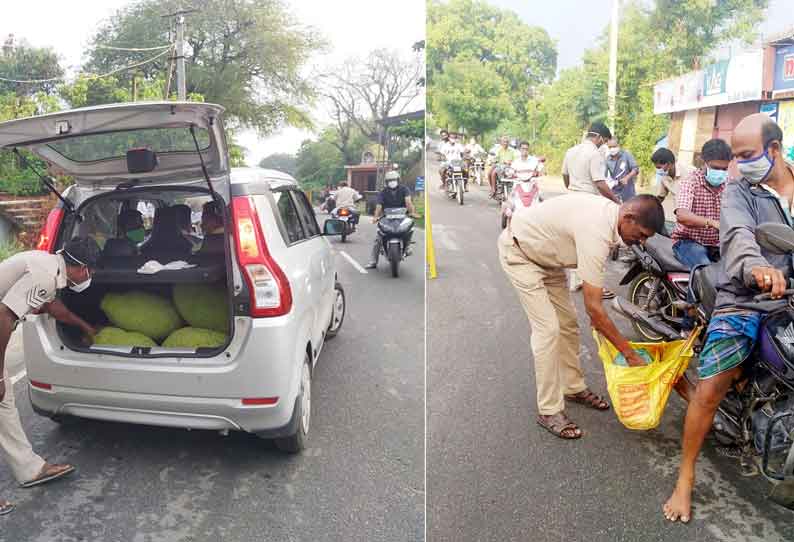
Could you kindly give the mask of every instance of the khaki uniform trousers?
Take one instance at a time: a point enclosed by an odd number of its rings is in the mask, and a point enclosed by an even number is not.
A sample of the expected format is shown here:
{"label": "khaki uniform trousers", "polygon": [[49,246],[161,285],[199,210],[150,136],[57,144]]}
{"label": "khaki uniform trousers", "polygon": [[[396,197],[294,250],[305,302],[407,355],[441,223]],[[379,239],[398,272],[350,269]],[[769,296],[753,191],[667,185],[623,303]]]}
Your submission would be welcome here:
{"label": "khaki uniform trousers", "polygon": [[0,404],[0,453],[9,465],[16,480],[20,483],[32,480],[38,476],[45,463],[43,459],[35,453],[23,430],[18,411],[16,407],[13,386],[6,370],[3,375],[6,393],[3,400]]}
{"label": "khaki uniform trousers", "polygon": [[515,288],[529,320],[531,331],[530,341],[535,367],[538,411],[540,415],[552,415],[564,410],[564,394],[575,394],[587,389],[579,359],[579,331],[575,309],[570,298],[565,271],[561,269],[544,269],[531,262],[513,242],[511,235],[507,228],[499,238],[499,252],[501,265]]}

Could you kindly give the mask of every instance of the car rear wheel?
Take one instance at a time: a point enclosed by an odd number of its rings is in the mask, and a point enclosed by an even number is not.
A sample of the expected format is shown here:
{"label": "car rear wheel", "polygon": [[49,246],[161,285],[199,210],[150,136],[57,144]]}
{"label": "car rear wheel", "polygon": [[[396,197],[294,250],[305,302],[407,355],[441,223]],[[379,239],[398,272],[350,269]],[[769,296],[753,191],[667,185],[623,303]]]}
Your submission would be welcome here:
{"label": "car rear wheel", "polygon": [[296,405],[297,412],[294,414],[298,421],[296,431],[293,435],[286,437],[276,439],[275,442],[276,447],[283,452],[294,454],[302,451],[305,449],[310,427],[311,417],[311,376],[310,359],[306,354],[301,372],[301,387]]}
{"label": "car rear wheel", "polygon": [[332,316],[325,336],[330,339],[337,335],[343,323],[346,311],[346,299],[343,287],[337,282],[334,287],[335,291],[334,305],[332,311]]}

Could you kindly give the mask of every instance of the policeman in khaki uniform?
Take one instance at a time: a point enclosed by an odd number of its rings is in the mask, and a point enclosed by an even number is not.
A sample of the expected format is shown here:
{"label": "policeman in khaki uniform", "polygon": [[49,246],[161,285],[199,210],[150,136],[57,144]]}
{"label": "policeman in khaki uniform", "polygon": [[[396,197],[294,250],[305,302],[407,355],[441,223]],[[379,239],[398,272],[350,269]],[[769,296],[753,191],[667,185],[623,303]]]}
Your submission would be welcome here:
{"label": "policeman in khaki uniform", "polygon": [[[78,327],[86,334],[92,336],[96,333],[91,326],[70,311],[56,296],[58,290],[68,287],[74,291],[81,292],[90,286],[92,270],[96,267],[99,251],[95,241],[85,238],[70,240],[58,255],[36,250],[19,253],[0,263],[0,375],[0,453],[9,465],[15,477],[23,487],[32,487],[62,477],[74,471],[74,466],[50,464],[35,453],[22,428],[14,397],[13,387],[5,366],[5,352],[12,333],[21,318],[30,313],[47,313],[65,324]],[[7,501],[0,499],[0,515],[7,514],[13,509],[13,505]]]}
{"label": "policeman in khaki uniform", "polygon": [[565,414],[565,400],[580,403],[598,410],[608,410],[609,404],[587,388],[579,360],[579,332],[576,314],[566,283],[565,270],[577,268],[582,279],[585,306],[593,328],[613,344],[625,357],[629,365],[645,364],[612,322],[602,304],[602,295],[606,262],[612,249],[622,242],[628,245],[642,243],[664,227],[664,210],[656,197],[642,194],[620,205],[598,195],[581,193],[557,197],[517,211],[513,216],[509,227],[500,236],[498,244],[501,265],[516,289],[531,326],[530,341],[535,367],[539,424],[556,436],[566,439],[581,438],[582,432]]}

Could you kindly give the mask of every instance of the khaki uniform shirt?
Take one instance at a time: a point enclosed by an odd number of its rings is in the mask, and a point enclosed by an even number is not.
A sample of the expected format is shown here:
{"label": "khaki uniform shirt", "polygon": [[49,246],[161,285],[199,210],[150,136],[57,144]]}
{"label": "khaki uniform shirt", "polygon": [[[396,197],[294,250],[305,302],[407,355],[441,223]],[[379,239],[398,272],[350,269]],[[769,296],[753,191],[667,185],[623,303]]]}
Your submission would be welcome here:
{"label": "khaki uniform shirt", "polygon": [[67,284],[66,265],[62,256],[40,251],[28,251],[19,253],[5,260],[0,263],[0,298],[3,304],[7,307],[20,319],[30,312],[39,309],[45,304],[54,300],[58,289],[65,288]]}
{"label": "khaki uniform shirt", "polygon": [[514,238],[525,257],[531,262],[544,269],[576,269],[582,280],[596,287],[603,287],[606,262],[612,249],[620,244],[620,238],[617,230],[619,206],[606,198],[589,194],[572,194],[565,196],[555,197],[536,205],[518,210],[512,216],[509,235]]}
{"label": "khaki uniform shirt", "polygon": [[595,183],[597,181],[606,181],[606,169],[605,160],[603,155],[592,141],[586,140],[580,144],[568,149],[563,160],[562,173],[569,176],[569,183],[568,190],[576,192],[583,192],[600,195]]}

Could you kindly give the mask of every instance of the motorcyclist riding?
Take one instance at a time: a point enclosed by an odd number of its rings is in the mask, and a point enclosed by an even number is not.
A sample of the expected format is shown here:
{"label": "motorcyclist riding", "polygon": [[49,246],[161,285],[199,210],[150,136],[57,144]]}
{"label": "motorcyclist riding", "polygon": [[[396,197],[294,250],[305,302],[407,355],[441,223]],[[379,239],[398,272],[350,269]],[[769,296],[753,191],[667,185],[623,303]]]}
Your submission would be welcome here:
{"label": "motorcyclist riding", "polygon": [[[407,187],[401,185],[399,172],[393,171],[388,171],[385,176],[386,187],[379,193],[376,207],[372,222],[376,224],[383,214],[384,209],[395,208],[407,208],[409,215],[417,219],[415,208],[411,199],[411,194]],[[380,253],[380,245],[381,241],[379,235],[376,235],[373,246],[370,262],[366,265],[366,269],[372,269],[376,268]],[[410,245],[410,239],[408,239],[406,245]]]}
{"label": "motorcyclist riding", "polygon": [[503,135],[500,139],[500,144],[490,151],[490,154],[494,155],[492,159],[492,164],[488,174],[490,189],[490,197],[494,197],[496,190],[496,180],[497,174],[505,165],[509,165],[517,158],[517,154],[515,150],[509,146],[510,141],[508,135]]}
{"label": "motorcyclist riding", "polygon": [[695,481],[695,464],[706,436],[711,429],[717,408],[735,381],[743,379],[743,368],[756,343],[762,318],[758,312],[737,308],[736,304],[751,300],[759,291],[770,292],[773,299],[781,298],[787,287],[787,279],[792,275],[792,256],[771,253],[759,246],[754,234],[757,225],[770,222],[791,225],[790,211],[794,194],[794,165],[785,162],[782,141],[782,129],[765,113],[747,116],[735,127],[731,141],[732,153],[743,178],[727,184],[722,197],[720,228],[721,253],[723,268],[717,288],[716,306],[710,320],[705,341],[698,359],[699,382],[689,402],[684,427],[681,464],[675,489],[663,508],[664,516],[671,521],[688,522],[691,516],[691,496]]}
{"label": "motorcyclist riding", "polygon": [[446,187],[446,167],[454,160],[463,160],[464,147],[457,140],[456,134],[451,134],[446,144],[441,146],[441,153],[446,157],[441,169],[442,183],[441,188],[443,191]]}

